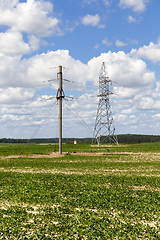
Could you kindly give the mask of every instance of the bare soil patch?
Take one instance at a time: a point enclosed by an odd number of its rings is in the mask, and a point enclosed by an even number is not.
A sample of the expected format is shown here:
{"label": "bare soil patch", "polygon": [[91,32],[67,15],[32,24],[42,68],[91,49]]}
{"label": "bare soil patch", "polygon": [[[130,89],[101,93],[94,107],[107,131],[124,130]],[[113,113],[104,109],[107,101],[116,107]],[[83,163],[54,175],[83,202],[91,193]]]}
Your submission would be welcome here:
{"label": "bare soil patch", "polygon": [[101,145],[97,146],[99,145],[91,145],[91,147],[125,147],[127,146],[122,144],[120,145],[116,145],[108,144],[105,144]]}
{"label": "bare soil patch", "polygon": [[[60,154],[57,152],[53,152],[49,154],[37,154],[21,155],[13,155],[5,157],[1,157],[1,159],[19,158],[47,158],[62,157],[67,154],[67,152],[62,152],[64,153]],[[69,153],[71,155],[88,156],[98,156],[106,154],[106,152],[92,153],[92,152],[90,153]]]}
{"label": "bare soil patch", "polygon": [[105,154],[108,152],[96,152],[98,153],[94,152],[96,153],[88,152],[90,153],[69,153],[72,155],[87,156],[100,156]]}
{"label": "bare soil patch", "polygon": [[138,190],[139,191],[147,190],[148,191],[155,191],[160,192],[160,188],[153,188],[150,186],[130,186],[128,187],[136,191]]}
{"label": "bare soil patch", "polygon": [[[23,173],[40,174],[38,173],[47,174],[55,174],[78,175],[86,175],[84,174],[96,175],[100,174],[105,175],[111,175],[109,174],[116,175],[122,175],[133,176],[131,175],[140,176],[147,176],[152,177],[150,176],[156,177],[160,177],[159,173],[154,173],[156,174],[150,173],[151,174],[143,173],[142,173],[134,169],[123,170],[119,169],[98,169],[100,170],[95,169],[94,171],[90,171],[87,169],[86,169],[83,171],[82,171],[78,169],[72,170],[74,169],[68,169],[60,170],[55,168],[53,169],[44,169],[30,168],[28,167],[27,169],[9,168],[11,169],[0,168],[0,172],[12,172]],[[137,190],[135,189],[133,188],[133,190]],[[141,188],[140,190],[142,190]]]}
{"label": "bare soil patch", "polygon": [[67,153],[60,154],[56,152],[53,152],[49,154],[36,154],[22,155],[13,155],[5,157],[1,157],[1,159],[5,159],[16,158],[47,158],[60,157],[65,155]]}
{"label": "bare soil patch", "polygon": [[21,155],[13,155],[5,157],[1,156],[0,158],[2,159],[19,158],[47,158],[62,157],[66,155],[67,154],[81,156],[94,156],[111,155],[109,154],[118,155],[132,155],[146,156],[152,156],[160,157],[160,153],[150,153],[136,152],[138,153],[130,152],[109,152],[105,151],[107,152],[82,152],[72,153],[64,152],[61,154],[60,154],[57,152],[53,152],[49,154],[37,154]]}

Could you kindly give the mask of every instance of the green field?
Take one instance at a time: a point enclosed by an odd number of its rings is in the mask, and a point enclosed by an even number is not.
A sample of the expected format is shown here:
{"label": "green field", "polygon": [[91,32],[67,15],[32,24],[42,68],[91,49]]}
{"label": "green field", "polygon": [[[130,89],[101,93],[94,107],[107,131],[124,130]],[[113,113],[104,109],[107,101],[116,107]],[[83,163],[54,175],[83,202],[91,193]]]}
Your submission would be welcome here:
{"label": "green field", "polygon": [[[154,143],[128,144],[116,146],[116,145],[104,147],[94,147],[88,144],[63,144],[63,155],[58,155],[58,145],[14,144],[0,144],[0,239],[128,239],[160,239],[160,142]],[[19,155],[23,149],[22,155]]]}

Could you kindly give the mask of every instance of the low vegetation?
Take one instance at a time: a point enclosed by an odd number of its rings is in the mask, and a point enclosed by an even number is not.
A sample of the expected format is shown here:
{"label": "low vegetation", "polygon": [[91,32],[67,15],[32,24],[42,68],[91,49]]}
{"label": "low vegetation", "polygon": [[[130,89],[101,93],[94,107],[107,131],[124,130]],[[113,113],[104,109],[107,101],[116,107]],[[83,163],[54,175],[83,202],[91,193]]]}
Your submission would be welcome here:
{"label": "low vegetation", "polygon": [[18,144],[0,144],[0,183],[0,239],[160,239],[160,142],[155,143],[128,144],[107,146],[92,146],[88,144],[63,144],[63,155],[58,154],[58,145]]}

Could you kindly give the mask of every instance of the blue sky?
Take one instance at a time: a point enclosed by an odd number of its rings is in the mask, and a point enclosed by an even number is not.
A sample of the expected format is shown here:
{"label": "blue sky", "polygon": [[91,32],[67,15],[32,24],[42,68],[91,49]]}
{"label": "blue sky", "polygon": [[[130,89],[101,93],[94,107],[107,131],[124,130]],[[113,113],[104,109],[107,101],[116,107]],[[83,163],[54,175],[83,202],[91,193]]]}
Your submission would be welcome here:
{"label": "blue sky", "polygon": [[138,134],[160,134],[160,99],[160,72],[159,68],[160,58],[160,32],[159,27],[160,17],[159,13],[160,1],[156,0],[73,0],[44,0],[30,0],[26,1],[14,0],[0,1],[0,91],[1,95],[0,102],[0,138],[21,138],[42,137],[57,137],[58,108],[55,97],[58,86],[57,80],[48,83],[48,79],[56,79],[59,64],[63,66],[63,76],[71,82],[64,82],[64,89],[66,96],[74,96],[72,101],[64,101],[63,110],[63,137],[92,137],[98,105],[98,100],[96,96],[98,91],[98,80],[102,62],[105,62],[109,77],[114,81],[110,89],[114,92],[110,99],[117,134],[133,133]]}

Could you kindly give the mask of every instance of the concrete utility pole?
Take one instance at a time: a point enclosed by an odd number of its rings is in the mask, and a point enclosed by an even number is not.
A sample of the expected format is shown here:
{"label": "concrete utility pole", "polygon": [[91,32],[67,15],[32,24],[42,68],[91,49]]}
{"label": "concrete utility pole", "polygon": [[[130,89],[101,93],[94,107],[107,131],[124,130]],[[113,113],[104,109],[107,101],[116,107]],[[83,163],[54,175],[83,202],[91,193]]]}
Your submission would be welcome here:
{"label": "concrete utility pole", "polygon": [[57,100],[59,100],[59,154],[62,154],[62,98],[64,98],[65,97],[64,92],[62,86],[62,66],[59,66],[59,88],[57,92]]}

